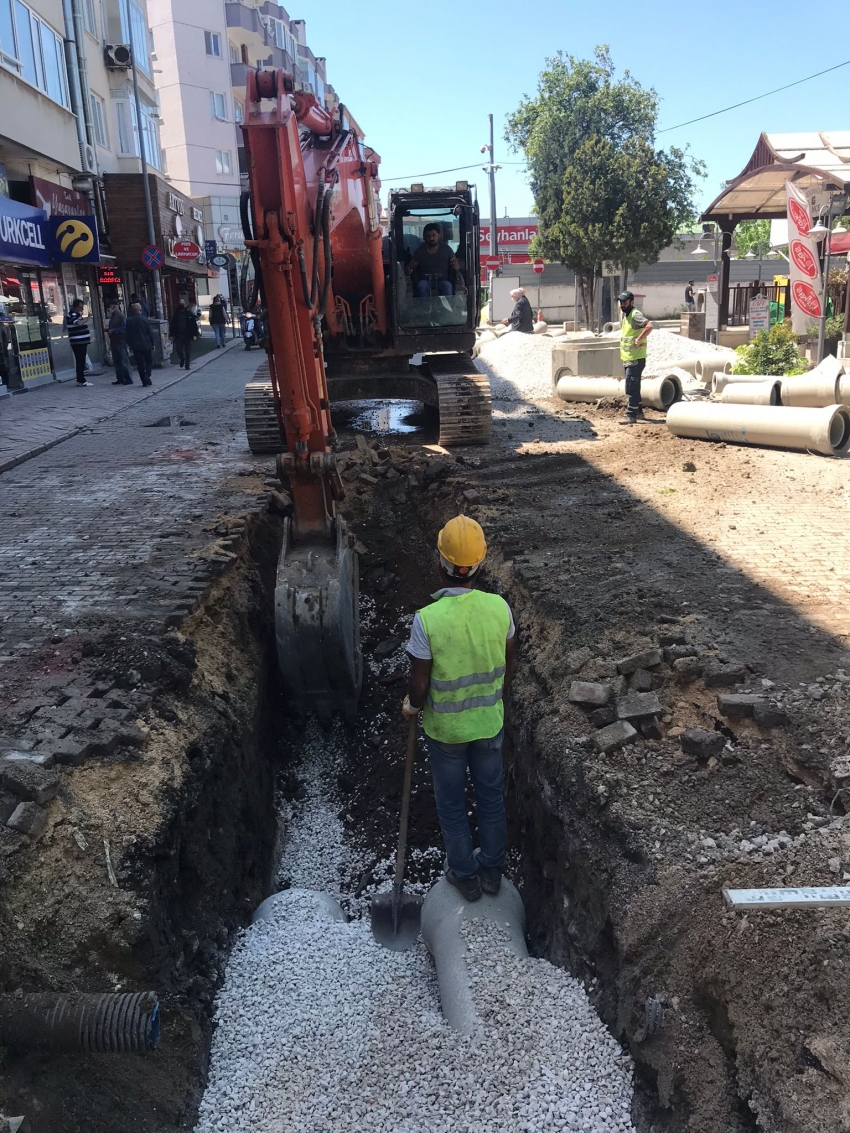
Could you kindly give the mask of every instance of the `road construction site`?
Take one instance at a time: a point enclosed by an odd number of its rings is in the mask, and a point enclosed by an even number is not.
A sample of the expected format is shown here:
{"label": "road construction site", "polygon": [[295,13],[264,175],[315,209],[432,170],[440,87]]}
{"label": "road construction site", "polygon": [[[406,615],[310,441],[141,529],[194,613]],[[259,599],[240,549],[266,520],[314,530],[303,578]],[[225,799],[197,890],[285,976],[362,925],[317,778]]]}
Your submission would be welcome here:
{"label": "road construction site", "polygon": [[[476,361],[492,380],[495,437],[488,447],[440,449],[432,418],[415,404],[335,406],[347,521],[359,544],[365,678],[358,720],[324,725],[285,710],[277,683],[271,602],[286,501],[269,459],[246,452],[240,400],[258,360],[232,356],[3,474],[2,516],[3,750],[29,754],[39,783],[21,784],[3,760],[3,821],[27,800],[29,829],[0,830],[0,965],[4,994],[157,991],[164,1025],[159,1049],[142,1056],[1,1050],[0,1113],[25,1115],[33,1133],[251,1129],[264,1130],[637,1130],[641,1133],[850,1130],[846,909],[733,912],[723,905],[724,888],[840,884],[850,872],[847,818],[850,675],[846,463],[805,453],[675,438],[652,410],[646,423],[624,430],[614,403],[572,404],[552,397],[550,339],[512,334],[487,344]],[[456,1035],[443,1019],[433,963],[423,944],[404,954],[379,949],[368,934],[369,899],[391,882],[404,749],[405,643],[414,611],[429,599],[436,530],[460,510],[480,520],[490,544],[484,586],[506,596],[517,622],[521,657],[506,724],[509,875],[524,900],[529,960],[511,954],[497,928],[466,930],[477,1006],[485,1022],[484,1037]],[[413,889],[428,891],[444,866],[425,754],[416,763],[407,870]],[[316,908],[313,892],[333,895],[350,921],[328,921]],[[269,918],[251,923],[261,901],[281,891]],[[672,364],[681,342],[650,338]]]}

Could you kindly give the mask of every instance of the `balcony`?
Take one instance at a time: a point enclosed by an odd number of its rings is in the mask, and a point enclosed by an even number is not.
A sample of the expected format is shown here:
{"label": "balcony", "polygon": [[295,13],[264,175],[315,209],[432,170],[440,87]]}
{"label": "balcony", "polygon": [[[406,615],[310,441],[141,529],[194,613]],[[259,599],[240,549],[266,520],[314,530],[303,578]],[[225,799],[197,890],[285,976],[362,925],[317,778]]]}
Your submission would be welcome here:
{"label": "balcony", "polygon": [[257,9],[238,0],[227,0],[225,5],[226,13],[226,22],[228,27],[240,28],[262,35],[262,29],[259,23]]}

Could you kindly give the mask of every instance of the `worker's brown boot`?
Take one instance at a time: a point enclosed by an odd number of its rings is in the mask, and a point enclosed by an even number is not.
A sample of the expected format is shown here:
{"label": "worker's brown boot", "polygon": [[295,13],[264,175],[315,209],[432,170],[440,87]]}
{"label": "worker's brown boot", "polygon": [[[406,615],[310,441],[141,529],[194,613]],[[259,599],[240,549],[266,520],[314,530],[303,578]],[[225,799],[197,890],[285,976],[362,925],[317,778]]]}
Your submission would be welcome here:
{"label": "worker's brown boot", "polygon": [[472,902],[479,900],[482,894],[482,889],[478,874],[468,878],[459,878],[454,874],[452,870],[447,870],[445,875],[448,882],[456,888],[467,901]]}

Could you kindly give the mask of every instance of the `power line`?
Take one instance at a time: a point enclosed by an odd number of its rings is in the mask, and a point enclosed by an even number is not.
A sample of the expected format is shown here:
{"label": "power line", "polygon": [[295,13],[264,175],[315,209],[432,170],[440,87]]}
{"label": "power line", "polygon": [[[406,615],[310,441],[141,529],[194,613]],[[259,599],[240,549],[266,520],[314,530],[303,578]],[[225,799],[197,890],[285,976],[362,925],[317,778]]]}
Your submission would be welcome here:
{"label": "power line", "polygon": [[[480,163],[477,162],[470,165],[441,170],[389,178],[379,174],[381,181],[386,183],[390,183],[402,181],[411,181],[417,178],[422,178],[440,175],[446,173],[469,170],[479,167]],[[500,165],[526,165],[524,161],[519,162],[501,162]]]}
{"label": "power line", "polygon": [[719,110],[658,131],[661,134],[687,126],[720,115],[804,83],[850,64],[850,59],[841,63],[796,81]]}

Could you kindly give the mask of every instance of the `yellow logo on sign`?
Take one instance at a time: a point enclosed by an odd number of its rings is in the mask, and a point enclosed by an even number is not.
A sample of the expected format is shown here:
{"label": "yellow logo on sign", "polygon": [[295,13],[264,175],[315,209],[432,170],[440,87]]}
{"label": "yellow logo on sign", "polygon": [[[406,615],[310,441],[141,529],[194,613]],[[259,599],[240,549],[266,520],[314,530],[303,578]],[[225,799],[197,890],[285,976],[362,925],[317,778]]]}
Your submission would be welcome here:
{"label": "yellow logo on sign", "polygon": [[69,219],[58,227],[56,231],[56,239],[62,252],[69,252],[72,259],[83,258],[91,252],[94,246],[94,236],[90,227],[81,221]]}

